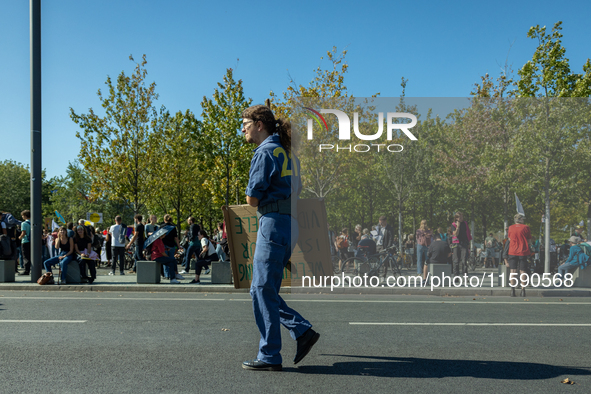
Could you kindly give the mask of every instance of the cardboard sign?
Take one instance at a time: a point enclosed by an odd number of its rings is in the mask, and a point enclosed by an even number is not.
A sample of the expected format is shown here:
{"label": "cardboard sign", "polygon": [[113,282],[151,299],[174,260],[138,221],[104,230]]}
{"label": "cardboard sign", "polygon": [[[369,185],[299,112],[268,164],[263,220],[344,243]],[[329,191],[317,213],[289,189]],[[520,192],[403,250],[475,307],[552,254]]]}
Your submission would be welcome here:
{"label": "cardboard sign", "polygon": [[[323,199],[307,199],[298,201],[298,212],[299,238],[290,260],[291,264],[284,268],[282,286],[301,286],[303,276],[316,277],[333,275],[333,270],[331,260],[325,205]],[[252,268],[259,222],[257,218],[256,209],[248,205],[222,206],[225,221],[231,258],[231,264],[235,288],[249,288],[252,280]]]}

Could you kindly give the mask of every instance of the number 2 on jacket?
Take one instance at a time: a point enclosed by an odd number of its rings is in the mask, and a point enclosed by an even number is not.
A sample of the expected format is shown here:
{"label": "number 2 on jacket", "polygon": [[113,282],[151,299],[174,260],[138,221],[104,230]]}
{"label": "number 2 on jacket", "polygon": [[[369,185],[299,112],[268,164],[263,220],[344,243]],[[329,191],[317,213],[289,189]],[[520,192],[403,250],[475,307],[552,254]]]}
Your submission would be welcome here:
{"label": "number 2 on jacket", "polygon": [[[283,155],[283,162],[282,166],[281,177],[290,176],[292,175],[292,170],[287,170],[288,164],[288,159],[286,158],[292,159],[292,155],[290,151],[289,156],[282,147],[279,147],[274,149],[273,154],[275,157],[279,157],[279,155]],[[298,176],[297,170],[297,166],[293,160],[292,161],[292,166],[291,166],[293,170],[294,176]]]}

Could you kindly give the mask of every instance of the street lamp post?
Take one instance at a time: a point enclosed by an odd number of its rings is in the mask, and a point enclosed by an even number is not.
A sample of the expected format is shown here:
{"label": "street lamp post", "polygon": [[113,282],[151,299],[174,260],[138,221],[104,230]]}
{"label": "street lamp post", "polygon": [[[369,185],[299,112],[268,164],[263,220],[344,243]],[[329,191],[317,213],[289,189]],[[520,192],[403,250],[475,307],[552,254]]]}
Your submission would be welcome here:
{"label": "street lamp post", "polygon": [[30,46],[31,118],[31,183],[30,187],[31,197],[31,232],[30,236],[31,250],[31,281],[36,282],[41,275],[42,243],[42,222],[41,199],[42,180],[41,145],[41,36],[41,0],[30,0]]}

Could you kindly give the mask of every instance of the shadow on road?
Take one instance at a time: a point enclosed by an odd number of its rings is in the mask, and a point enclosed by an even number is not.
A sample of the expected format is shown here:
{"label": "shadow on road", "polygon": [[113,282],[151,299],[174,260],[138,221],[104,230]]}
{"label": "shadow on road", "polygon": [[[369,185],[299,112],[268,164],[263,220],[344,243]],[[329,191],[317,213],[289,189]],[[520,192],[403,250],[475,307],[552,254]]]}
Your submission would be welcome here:
{"label": "shadow on road", "polygon": [[322,354],[322,356],[354,358],[358,360],[337,362],[331,366],[312,366],[304,365],[293,370],[301,373],[312,374],[341,375],[362,375],[382,377],[427,378],[464,377],[510,380],[539,380],[553,378],[565,375],[591,375],[591,371],[587,368],[574,367],[525,362],[462,360],[435,359],[400,357],[373,357],[367,356]]}

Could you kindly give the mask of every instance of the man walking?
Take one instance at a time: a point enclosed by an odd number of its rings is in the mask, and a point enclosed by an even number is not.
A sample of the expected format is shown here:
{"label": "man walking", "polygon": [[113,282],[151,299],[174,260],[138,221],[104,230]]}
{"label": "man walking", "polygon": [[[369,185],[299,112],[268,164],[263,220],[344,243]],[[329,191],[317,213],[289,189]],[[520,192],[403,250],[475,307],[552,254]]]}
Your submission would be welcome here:
{"label": "man walking", "polygon": [[117,215],[115,219],[116,224],[110,227],[109,232],[111,238],[112,252],[112,263],[111,270],[109,275],[114,275],[117,263],[119,260],[120,275],[125,275],[124,271],[125,257],[125,233],[126,227],[122,225],[122,221],[121,216]]}
{"label": "man walking", "polygon": [[292,338],[297,341],[297,347],[294,364],[299,363],[309,352],[321,335],[312,329],[312,325],[296,311],[288,306],[279,294],[283,269],[288,262],[298,238],[297,212],[291,212],[302,189],[300,175],[299,161],[291,150],[291,124],[283,119],[276,119],[268,106],[258,105],[246,109],[243,113],[243,130],[247,142],[257,145],[252,159],[246,195],[247,203],[253,207],[257,207],[259,222],[256,247],[253,259],[253,272],[250,292],[253,302],[255,320],[260,333],[259,350],[256,359],[243,362],[243,369],[275,371],[282,370],[281,343],[280,325],[288,329]]}

